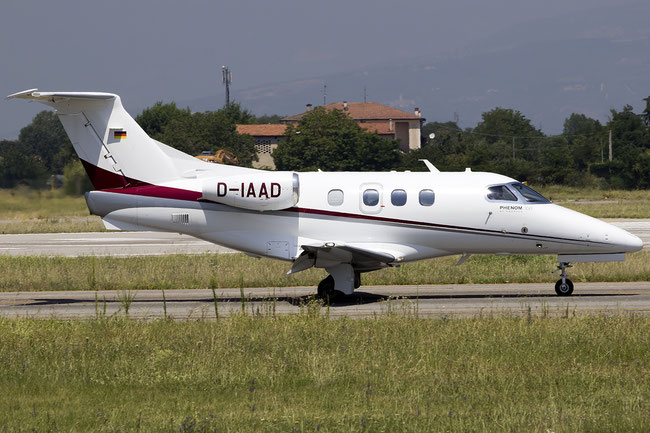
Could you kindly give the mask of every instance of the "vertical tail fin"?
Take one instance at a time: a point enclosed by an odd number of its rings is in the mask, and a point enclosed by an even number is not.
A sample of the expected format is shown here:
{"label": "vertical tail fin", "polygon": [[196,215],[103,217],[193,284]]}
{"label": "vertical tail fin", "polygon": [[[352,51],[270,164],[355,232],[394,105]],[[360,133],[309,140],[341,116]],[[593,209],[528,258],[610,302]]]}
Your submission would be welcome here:
{"label": "vertical tail fin", "polygon": [[186,170],[205,164],[199,160],[168,147],[150,138],[123,107],[119,96],[115,94],[92,92],[40,92],[34,89],[13,94],[7,97],[34,100],[55,108],[64,127],[95,188],[100,189],[117,188],[141,184],[155,184],[177,178],[180,170]]}

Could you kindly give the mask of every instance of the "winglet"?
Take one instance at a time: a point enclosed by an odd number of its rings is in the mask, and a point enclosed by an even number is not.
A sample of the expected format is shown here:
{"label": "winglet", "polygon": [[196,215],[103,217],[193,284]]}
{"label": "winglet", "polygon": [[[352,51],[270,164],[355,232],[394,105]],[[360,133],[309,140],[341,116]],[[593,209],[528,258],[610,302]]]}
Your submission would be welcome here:
{"label": "winglet", "polygon": [[30,89],[18,92],[12,94],[7,96],[6,99],[20,98],[25,99],[32,99],[32,94],[38,91],[37,87],[32,89]]}

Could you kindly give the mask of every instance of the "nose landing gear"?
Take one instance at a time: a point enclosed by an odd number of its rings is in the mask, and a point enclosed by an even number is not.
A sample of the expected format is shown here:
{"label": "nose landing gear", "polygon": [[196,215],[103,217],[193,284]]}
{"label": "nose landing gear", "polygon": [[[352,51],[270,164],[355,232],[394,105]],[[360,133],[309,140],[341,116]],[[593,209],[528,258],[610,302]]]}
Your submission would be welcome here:
{"label": "nose landing gear", "polygon": [[[560,262],[560,264],[557,268],[553,273],[561,277],[561,279],[556,282],[555,286],[555,290],[558,296],[570,296],[573,292],[574,286],[571,280],[567,278],[566,268],[573,267],[567,262]],[[557,272],[560,271],[560,273]]]}

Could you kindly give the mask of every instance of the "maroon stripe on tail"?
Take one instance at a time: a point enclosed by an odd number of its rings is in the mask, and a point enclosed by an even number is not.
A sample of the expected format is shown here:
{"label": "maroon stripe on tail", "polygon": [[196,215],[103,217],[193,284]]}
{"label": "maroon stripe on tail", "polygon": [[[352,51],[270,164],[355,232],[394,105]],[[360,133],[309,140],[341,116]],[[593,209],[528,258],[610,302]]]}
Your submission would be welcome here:
{"label": "maroon stripe on tail", "polygon": [[105,170],[82,159],[80,159],[85,170],[93,185],[96,190],[112,189],[117,188],[123,188],[129,186],[137,186],[148,185],[150,184],[135,179],[129,178],[117,173]]}
{"label": "maroon stripe on tail", "polygon": [[198,192],[176,188],[153,185],[142,181],[122,176],[120,174],[108,171],[91,164],[86,161],[82,160],[81,161],[91,181],[96,190],[103,190],[109,192],[116,192],[124,194],[140,195],[150,197],[173,199],[191,201],[195,201],[201,198],[202,194]]}

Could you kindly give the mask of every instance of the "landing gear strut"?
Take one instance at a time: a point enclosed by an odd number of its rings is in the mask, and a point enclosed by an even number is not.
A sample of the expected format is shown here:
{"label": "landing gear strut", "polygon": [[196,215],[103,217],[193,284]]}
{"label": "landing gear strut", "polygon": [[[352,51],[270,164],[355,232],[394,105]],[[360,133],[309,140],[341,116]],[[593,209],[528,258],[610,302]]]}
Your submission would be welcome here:
{"label": "landing gear strut", "polygon": [[[569,263],[561,261],[557,271],[552,272],[562,278],[556,282],[555,286],[555,290],[558,296],[570,296],[573,292],[574,286],[571,280],[567,278],[566,268],[572,267]],[[560,273],[558,274],[558,270]]]}

